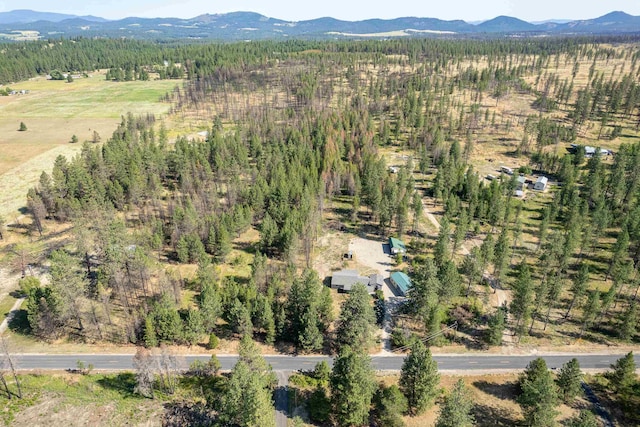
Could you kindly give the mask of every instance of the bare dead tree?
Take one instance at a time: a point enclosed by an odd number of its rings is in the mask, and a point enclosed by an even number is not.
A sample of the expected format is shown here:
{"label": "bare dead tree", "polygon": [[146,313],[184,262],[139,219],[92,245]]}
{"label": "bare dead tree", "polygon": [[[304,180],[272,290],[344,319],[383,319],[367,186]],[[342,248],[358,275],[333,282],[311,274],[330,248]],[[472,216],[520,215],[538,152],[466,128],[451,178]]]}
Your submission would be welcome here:
{"label": "bare dead tree", "polygon": [[158,372],[159,372],[160,381],[165,391],[170,394],[175,393],[178,381],[178,373],[184,368],[184,364],[180,358],[169,348],[165,346],[161,346],[160,355],[156,360],[159,368]]}
{"label": "bare dead tree", "polygon": [[150,351],[140,346],[133,358],[133,365],[136,372],[136,385],[134,391],[135,392],[145,397],[154,399],[154,381],[155,377],[154,372],[155,371],[154,367],[155,361]]}
{"label": "bare dead tree", "polygon": [[17,375],[16,368],[17,364],[15,360],[9,352],[8,347],[3,336],[0,341],[0,374],[1,380],[8,394],[11,395],[7,384],[2,372],[7,368],[10,370],[16,384],[18,392],[18,399],[23,397],[20,380]]}

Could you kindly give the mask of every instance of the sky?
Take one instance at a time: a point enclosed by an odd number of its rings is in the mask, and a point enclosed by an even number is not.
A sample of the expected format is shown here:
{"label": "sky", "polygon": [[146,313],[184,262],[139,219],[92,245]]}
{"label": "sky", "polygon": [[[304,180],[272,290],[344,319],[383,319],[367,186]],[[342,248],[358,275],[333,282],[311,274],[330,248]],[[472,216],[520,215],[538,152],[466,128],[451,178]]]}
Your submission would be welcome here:
{"label": "sky", "polygon": [[618,10],[634,15],[640,15],[640,0],[384,0],[328,0],[312,1],[274,0],[72,0],[54,1],[50,0],[0,0],[0,13],[17,9],[31,9],[37,11],[99,16],[108,19],[120,19],[126,17],[166,17],[191,18],[204,13],[223,13],[237,11],[254,11],[270,17],[293,21],[310,19],[327,16],[347,20],[357,20],[373,18],[388,19],[407,16],[430,17],[449,20],[458,19],[469,21],[481,21],[501,15],[512,16],[529,21],[540,21],[550,19],[590,19]]}

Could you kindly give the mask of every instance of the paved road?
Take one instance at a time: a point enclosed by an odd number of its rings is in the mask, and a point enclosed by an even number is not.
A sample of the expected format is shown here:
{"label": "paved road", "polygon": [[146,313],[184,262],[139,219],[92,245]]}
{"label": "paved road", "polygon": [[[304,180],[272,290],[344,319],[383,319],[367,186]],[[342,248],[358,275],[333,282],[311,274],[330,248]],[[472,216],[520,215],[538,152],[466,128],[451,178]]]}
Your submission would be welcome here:
{"label": "paved road", "polygon": [[[20,369],[27,370],[56,370],[75,369],[79,360],[87,364],[92,364],[97,370],[132,370],[132,354],[100,354],[56,355],[34,354],[14,354],[15,358]],[[524,369],[538,355],[513,356],[482,354],[469,354],[465,355],[435,355],[434,359],[438,362],[439,371],[516,371]],[[544,358],[551,369],[557,369],[573,357],[577,358],[582,369],[592,369],[605,370],[623,355],[602,355],[596,354],[568,355],[539,355]],[[266,361],[277,371],[312,370],[319,361],[325,360],[331,364],[333,359],[327,356],[279,356],[265,356]],[[372,367],[377,370],[400,370],[403,360],[403,356],[372,356]],[[230,370],[237,360],[236,356],[217,355],[223,370]],[[203,355],[186,355],[185,360],[188,365],[196,359],[206,360],[211,356]],[[635,355],[636,364],[640,367],[640,355]]]}
{"label": "paved road", "polygon": [[275,401],[275,407],[276,427],[287,427],[288,423],[289,399],[288,392],[288,379],[291,372],[285,371],[277,371],[278,385],[274,393]]}

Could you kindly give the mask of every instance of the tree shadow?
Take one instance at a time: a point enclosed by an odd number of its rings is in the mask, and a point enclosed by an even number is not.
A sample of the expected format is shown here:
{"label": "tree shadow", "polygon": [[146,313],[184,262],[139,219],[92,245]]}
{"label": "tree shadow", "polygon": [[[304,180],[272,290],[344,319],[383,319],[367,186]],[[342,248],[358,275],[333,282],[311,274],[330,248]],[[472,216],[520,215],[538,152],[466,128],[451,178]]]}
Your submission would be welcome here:
{"label": "tree shadow", "polygon": [[480,390],[486,393],[494,396],[502,400],[511,400],[517,395],[518,391],[518,387],[517,383],[513,382],[501,383],[494,383],[483,380],[474,381],[473,385]]}
{"label": "tree shadow", "polygon": [[13,315],[8,324],[8,328],[13,332],[17,334],[24,335],[29,335],[31,332],[31,328],[28,321],[27,315],[27,311],[23,309],[13,311]]}
{"label": "tree shadow", "polygon": [[472,413],[475,418],[476,422],[474,425],[482,427],[492,427],[507,426],[511,427],[517,425],[517,421],[512,418],[512,413],[507,409],[498,407],[494,407],[478,404],[473,407]]}
{"label": "tree shadow", "polygon": [[134,392],[136,384],[135,373],[130,372],[122,373],[106,376],[96,381],[103,388],[116,391],[124,398],[139,398],[141,397]]}
{"label": "tree shadow", "polygon": [[592,333],[598,330],[593,328],[593,332],[589,329],[585,330],[582,334],[578,331],[569,331],[561,329],[556,331],[558,335],[565,336],[575,341],[580,340],[586,341],[597,344],[602,345],[611,346],[612,342],[604,337],[600,335],[596,335]]}

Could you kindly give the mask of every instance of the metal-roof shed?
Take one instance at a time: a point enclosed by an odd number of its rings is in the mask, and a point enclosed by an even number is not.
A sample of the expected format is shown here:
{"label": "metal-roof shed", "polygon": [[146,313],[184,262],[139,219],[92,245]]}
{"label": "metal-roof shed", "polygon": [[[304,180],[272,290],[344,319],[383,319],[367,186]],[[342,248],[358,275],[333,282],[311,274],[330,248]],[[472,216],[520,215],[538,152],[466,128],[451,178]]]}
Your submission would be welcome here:
{"label": "metal-roof shed", "polygon": [[392,284],[401,295],[403,296],[407,294],[411,287],[411,281],[409,277],[405,273],[401,272],[395,272],[390,275],[390,280]]}
{"label": "metal-roof shed", "polygon": [[389,241],[390,249],[391,253],[395,255],[399,253],[402,254],[406,253],[406,247],[404,243],[400,240],[396,238],[392,237],[389,237]]}

